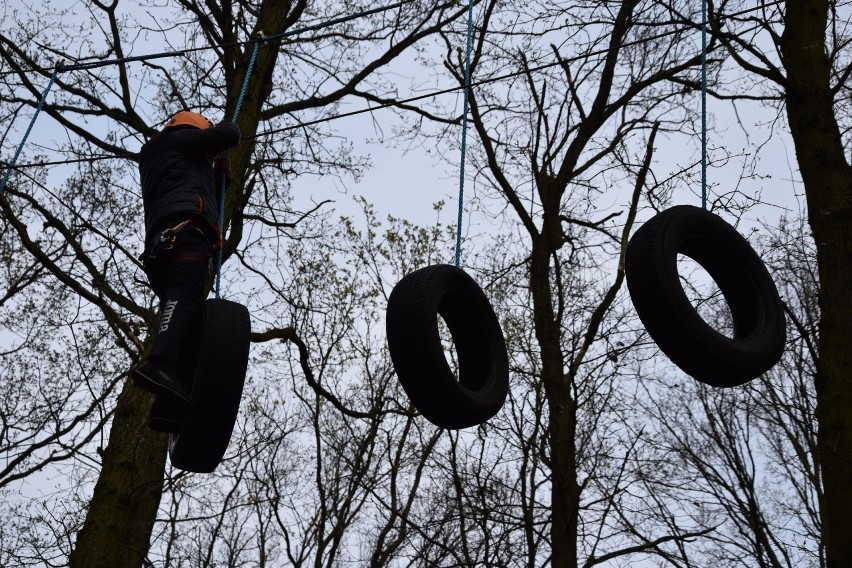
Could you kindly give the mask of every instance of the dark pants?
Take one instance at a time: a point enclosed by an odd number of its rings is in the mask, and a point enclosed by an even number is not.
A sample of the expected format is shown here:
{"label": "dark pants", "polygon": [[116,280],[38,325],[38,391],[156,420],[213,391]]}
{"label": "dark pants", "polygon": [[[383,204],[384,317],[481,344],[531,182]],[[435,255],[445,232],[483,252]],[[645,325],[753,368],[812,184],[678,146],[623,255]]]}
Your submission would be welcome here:
{"label": "dark pants", "polygon": [[150,284],[160,300],[160,317],[151,353],[148,360],[152,364],[176,372],[180,356],[187,338],[201,333],[201,324],[212,253],[212,247],[207,238],[198,228],[191,224],[185,226],[176,236],[173,248],[155,250],[152,257],[146,258],[144,265]]}

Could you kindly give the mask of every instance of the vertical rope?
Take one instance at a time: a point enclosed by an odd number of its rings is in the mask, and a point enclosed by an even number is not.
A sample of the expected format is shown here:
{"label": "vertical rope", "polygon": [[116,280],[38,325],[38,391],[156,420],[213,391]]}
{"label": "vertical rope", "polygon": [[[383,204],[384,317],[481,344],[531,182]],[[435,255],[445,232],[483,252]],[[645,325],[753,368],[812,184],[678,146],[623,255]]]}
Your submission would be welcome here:
{"label": "vertical rope", "polygon": [[468,11],[468,23],[466,47],[465,62],[465,73],[464,98],[462,122],[461,154],[460,165],[460,181],[458,213],[456,236],[455,266],[460,267],[461,241],[464,199],[464,190],[466,147],[469,105],[469,96],[471,79],[470,76],[473,27],[473,0],[469,0]]}
{"label": "vertical rope", "polygon": [[6,185],[11,175],[12,171],[29,136],[33,128],[37,118],[45,103],[46,98],[56,79],[61,66],[57,66],[54,70],[47,86],[43,92],[37,105],[36,110],[24,135],[11,161],[8,166],[0,184],[0,194],[4,191]]}
{"label": "vertical rope", "polygon": [[702,42],[701,65],[701,130],[702,140],[701,173],[702,199],[702,208],[707,210],[707,0],[702,0]]}
{"label": "vertical rope", "polygon": [[[253,50],[236,105],[231,122],[236,123],[238,117],[247,91],[248,86],[259,49],[263,39],[262,38],[255,41]],[[224,173],[220,180],[219,211],[219,226],[222,233],[222,244],[224,244],[224,209],[226,182]],[[222,264],[222,246],[220,246],[217,255],[217,266],[215,290],[215,298],[220,299],[221,270]],[[227,157],[228,152],[223,153]]]}

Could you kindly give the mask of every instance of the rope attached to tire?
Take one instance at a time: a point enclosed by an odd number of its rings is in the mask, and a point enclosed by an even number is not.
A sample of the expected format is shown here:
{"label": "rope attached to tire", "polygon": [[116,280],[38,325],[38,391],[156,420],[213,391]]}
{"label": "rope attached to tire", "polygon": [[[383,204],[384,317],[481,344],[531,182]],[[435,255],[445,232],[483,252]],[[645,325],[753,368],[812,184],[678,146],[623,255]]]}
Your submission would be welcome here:
{"label": "rope attached to tire", "polygon": [[[628,243],[625,262],[626,279],[630,295],[640,319],[652,338],[673,363],[700,382],[722,388],[741,385],[763,374],[776,364],[782,355],[786,341],[786,322],[781,299],[765,265],[746,239],[722,219],[707,210],[707,136],[706,113],[707,71],[707,0],[702,3],[701,103],[702,139],[701,181],[702,185],[702,208],[685,205],[673,207],[658,214],[638,229]],[[706,323],[689,301],[680,283],[677,264],[678,253],[691,258],[702,266],[718,285],[730,310],[734,328],[733,337],[728,338]]]}
{"label": "rope attached to tire", "polygon": [[[401,384],[413,404],[425,418],[441,428],[458,429],[479,425],[493,417],[502,407],[508,394],[508,357],[504,337],[497,317],[486,295],[473,279],[459,267],[460,259],[464,188],[467,117],[469,105],[473,19],[473,0],[469,0],[467,42],[465,65],[458,222],[456,237],[455,266],[444,264],[428,266],[407,275],[395,286],[389,298],[386,317],[387,340],[391,358]],[[439,328],[439,318],[443,319],[450,332],[457,356],[458,378],[454,373],[445,355]]]}

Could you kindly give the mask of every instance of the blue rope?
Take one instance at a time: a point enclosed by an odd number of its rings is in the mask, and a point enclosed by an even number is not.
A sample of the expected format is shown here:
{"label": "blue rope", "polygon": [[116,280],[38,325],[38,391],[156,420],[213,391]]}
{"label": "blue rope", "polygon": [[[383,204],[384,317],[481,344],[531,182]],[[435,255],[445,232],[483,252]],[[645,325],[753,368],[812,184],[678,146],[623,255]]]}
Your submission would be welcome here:
{"label": "blue rope", "polygon": [[468,13],[468,23],[465,62],[465,81],[462,123],[461,153],[460,164],[460,181],[458,213],[456,236],[455,263],[456,267],[460,267],[461,243],[464,197],[465,163],[466,155],[466,142],[468,122],[469,102],[469,98],[471,78],[471,60],[473,25],[473,0],[469,0]]}
{"label": "blue rope", "polygon": [[[238,117],[244,100],[260,46],[263,41],[263,37],[255,41],[253,50],[236,105],[231,122],[236,123]],[[224,244],[224,207],[226,183],[225,177],[223,173],[220,182],[219,209],[219,226],[222,233],[222,244]],[[215,291],[216,299],[220,298],[221,269],[222,265],[222,246],[220,246],[217,255],[217,269]],[[227,150],[224,155],[227,157]]]}
{"label": "blue rope", "polygon": [[[244,99],[255,62],[261,44],[296,35],[309,31],[316,31],[327,27],[361,18],[369,15],[383,12],[403,6],[415,0],[402,0],[397,3],[331,19],[312,26],[307,26],[255,40],[253,50],[233,116],[232,122],[236,122]],[[223,233],[222,237],[224,241],[224,218],[225,180],[223,176],[220,183],[219,225]],[[222,248],[220,247],[217,254],[217,265],[215,291],[216,299],[220,297],[222,257]]]}
{"label": "blue rope", "polygon": [[33,128],[37,118],[44,105],[47,96],[57,77],[60,68],[58,65],[54,70],[50,78],[48,86],[44,90],[38,103],[34,114],[23,138],[19,144],[11,162],[8,165],[6,171],[0,184],[0,193],[3,192],[10,177],[19,156]]}
{"label": "blue rope", "polygon": [[701,172],[702,198],[702,208],[707,210],[707,0],[702,1],[702,43],[701,66],[701,99],[702,141]]}

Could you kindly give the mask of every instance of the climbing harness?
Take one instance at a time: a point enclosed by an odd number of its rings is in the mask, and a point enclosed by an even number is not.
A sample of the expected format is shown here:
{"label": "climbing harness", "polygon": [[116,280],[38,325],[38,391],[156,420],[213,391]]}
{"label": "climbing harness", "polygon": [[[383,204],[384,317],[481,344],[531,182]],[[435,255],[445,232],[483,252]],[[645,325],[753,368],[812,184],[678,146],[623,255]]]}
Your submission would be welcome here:
{"label": "climbing harness", "polygon": [[161,231],[156,240],[152,249],[146,257],[153,259],[157,257],[157,253],[173,249],[180,233],[188,226],[203,234],[203,232],[192,220],[186,220],[174,226]]}

